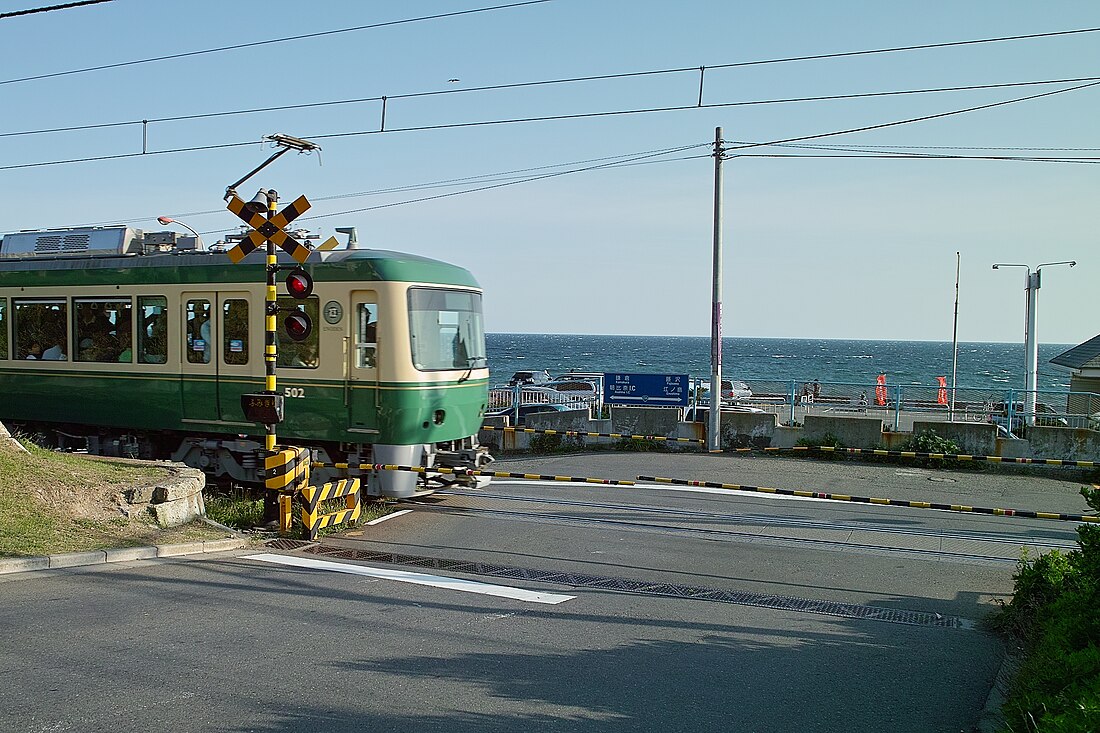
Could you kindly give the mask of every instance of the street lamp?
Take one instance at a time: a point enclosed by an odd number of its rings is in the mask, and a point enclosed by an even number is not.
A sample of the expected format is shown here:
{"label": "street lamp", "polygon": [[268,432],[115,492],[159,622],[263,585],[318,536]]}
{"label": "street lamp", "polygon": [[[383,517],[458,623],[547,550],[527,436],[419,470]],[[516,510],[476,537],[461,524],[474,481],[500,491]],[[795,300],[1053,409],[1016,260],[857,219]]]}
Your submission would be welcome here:
{"label": "street lamp", "polygon": [[[1025,316],[1025,421],[1030,426],[1034,426],[1036,414],[1038,343],[1036,331],[1037,321],[1037,293],[1041,285],[1041,267],[1067,265],[1072,268],[1076,265],[1076,260],[1036,264],[1033,272],[1031,267],[1025,264],[1007,263],[992,264],[992,269],[999,269],[1005,267],[1023,267],[1026,271],[1025,290],[1027,294]],[[1011,424],[1007,427],[1011,432]]]}
{"label": "street lamp", "polygon": [[161,216],[156,219],[162,225],[176,224],[186,229],[195,235],[197,249],[205,249],[201,236],[197,231],[187,224],[169,217],[167,216]]}

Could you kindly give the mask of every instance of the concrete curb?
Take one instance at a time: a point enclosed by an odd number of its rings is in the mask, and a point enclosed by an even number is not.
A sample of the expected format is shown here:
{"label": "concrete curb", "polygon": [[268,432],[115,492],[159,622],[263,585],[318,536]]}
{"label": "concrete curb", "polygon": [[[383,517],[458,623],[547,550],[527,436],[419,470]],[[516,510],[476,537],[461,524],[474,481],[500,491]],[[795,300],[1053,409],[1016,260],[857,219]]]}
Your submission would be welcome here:
{"label": "concrete curb", "polygon": [[52,569],[80,567],[102,564],[171,557],[178,557],[227,551],[247,547],[251,542],[250,538],[232,537],[223,539],[153,546],[122,548],[84,552],[63,553],[47,556],[0,558],[0,575]]}

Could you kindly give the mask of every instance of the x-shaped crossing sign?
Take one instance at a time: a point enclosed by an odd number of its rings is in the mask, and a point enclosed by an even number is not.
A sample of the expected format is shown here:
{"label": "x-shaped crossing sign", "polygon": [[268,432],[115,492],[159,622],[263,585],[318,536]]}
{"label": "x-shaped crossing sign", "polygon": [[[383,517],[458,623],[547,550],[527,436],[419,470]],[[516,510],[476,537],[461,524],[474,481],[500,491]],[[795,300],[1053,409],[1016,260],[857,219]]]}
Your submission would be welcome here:
{"label": "x-shaped crossing sign", "polygon": [[238,245],[229,250],[228,255],[234,264],[238,263],[250,253],[269,240],[282,249],[300,263],[304,263],[312,251],[288,234],[284,230],[293,220],[309,209],[311,205],[303,194],[270,219],[259,213],[248,211],[245,203],[237,195],[232,195],[226,207],[248,225],[253,228]]}

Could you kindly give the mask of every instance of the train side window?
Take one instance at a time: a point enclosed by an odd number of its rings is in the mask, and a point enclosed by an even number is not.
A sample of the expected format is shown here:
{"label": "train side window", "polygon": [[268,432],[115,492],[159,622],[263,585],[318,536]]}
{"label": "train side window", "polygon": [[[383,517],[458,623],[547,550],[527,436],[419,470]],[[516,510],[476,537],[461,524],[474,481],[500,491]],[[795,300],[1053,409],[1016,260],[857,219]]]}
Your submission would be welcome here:
{"label": "train side window", "polygon": [[355,351],[356,367],[361,368],[375,368],[377,355],[377,334],[378,308],[376,303],[359,303],[356,307],[356,336]]}
{"label": "train side window", "polygon": [[65,299],[38,299],[34,300],[13,300],[13,318],[14,348],[17,359],[26,359],[67,360],[68,346],[67,303]]}
{"label": "train side window", "polygon": [[73,300],[74,324],[75,362],[132,363],[131,335],[132,327],[132,301],[128,298],[86,298]]}
{"label": "train side window", "polygon": [[0,298],[0,360],[8,360],[8,347],[7,298]]}
{"label": "train side window", "polygon": [[211,316],[211,302],[203,298],[186,301],[186,346],[187,362],[197,364],[205,364],[210,362],[212,349],[210,320]]}
{"label": "train side window", "polygon": [[223,359],[225,364],[232,365],[246,365],[249,359],[248,344],[248,301],[243,299],[234,299],[223,302]]}
{"label": "train side window", "polygon": [[[320,327],[319,300],[316,296],[301,300],[286,296],[280,296],[277,301],[280,311],[276,333],[277,355],[277,366],[292,368],[317,368],[319,364],[319,333]],[[282,319],[293,309],[300,310],[307,314],[314,325],[312,333],[304,341],[296,342],[285,335],[282,325]]]}
{"label": "train side window", "polygon": [[163,296],[139,296],[138,301],[138,309],[140,317],[137,340],[139,363],[148,364],[162,364],[167,362],[168,332],[168,320],[167,299]]}

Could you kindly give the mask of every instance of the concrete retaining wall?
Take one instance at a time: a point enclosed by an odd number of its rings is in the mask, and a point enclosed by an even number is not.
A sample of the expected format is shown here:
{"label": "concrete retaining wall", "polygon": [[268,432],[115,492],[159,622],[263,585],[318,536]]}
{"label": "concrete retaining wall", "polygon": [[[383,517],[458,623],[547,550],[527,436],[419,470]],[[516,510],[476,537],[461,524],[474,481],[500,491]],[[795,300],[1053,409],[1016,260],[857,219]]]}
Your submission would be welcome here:
{"label": "concrete retaining wall", "polygon": [[883,443],[883,422],[880,418],[807,415],[804,420],[803,437],[812,442],[824,439],[827,435],[831,435],[846,447],[875,448]]}
{"label": "concrete retaining wall", "polygon": [[778,426],[778,418],[775,414],[767,413],[741,413],[724,411],[720,413],[721,433],[720,445],[723,449],[752,447],[759,448],[770,447]]}
{"label": "concrete retaining wall", "polygon": [[990,423],[953,423],[929,421],[914,421],[912,436],[927,431],[934,431],[936,435],[955,442],[960,448],[963,453],[974,455],[996,455],[997,445],[997,427]]}
{"label": "concrete retaining wall", "polygon": [[1028,428],[1027,435],[1033,457],[1057,458],[1067,460],[1100,461],[1100,432],[1090,430],[1061,427],[1036,427]]}
{"label": "concrete retaining wall", "polygon": [[[1029,430],[1029,440],[1007,440],[997,437],[995,425],[981,423],[952,423],[933,421],[914,421],[914,432],[883,432],[883,419],[860,416],[806,415],[804,428],[780,426],[776,414],[722,412],[722,448],[792,448],[802,441],[818,446],[830,434],[847,447],[901,449],[917,434],[929,430],[958,444],[962,452],[974,455],[1100,461],[1100,432],[1073,428],[1036,427]],[[527,416],[525,427],[566,431],[662,436],[672,438],[705,439],[707,424],[679,422],[679,411],[665,408],[611,406],[611,419],[589,420],[587,410],[543,413]],[[546,440],[538,435],[497,431],[480,431],[479,441],[497,451],[529,450],[533,441]],[[618,443],[617,439],[560,436],[561,446],[581,448],[590,445]],[[698,450],[700,444],[668,442],[665,446],[671,450]],[[508,418],[485,418],[486,425],[508,426]]]}
{"label": "concrete retaining wall", "polygon": [[611,421],[611,432],[616,433],[676,437],[680,420],[681,411],[676,409],[626,406],[611,405],[610,409]]}

